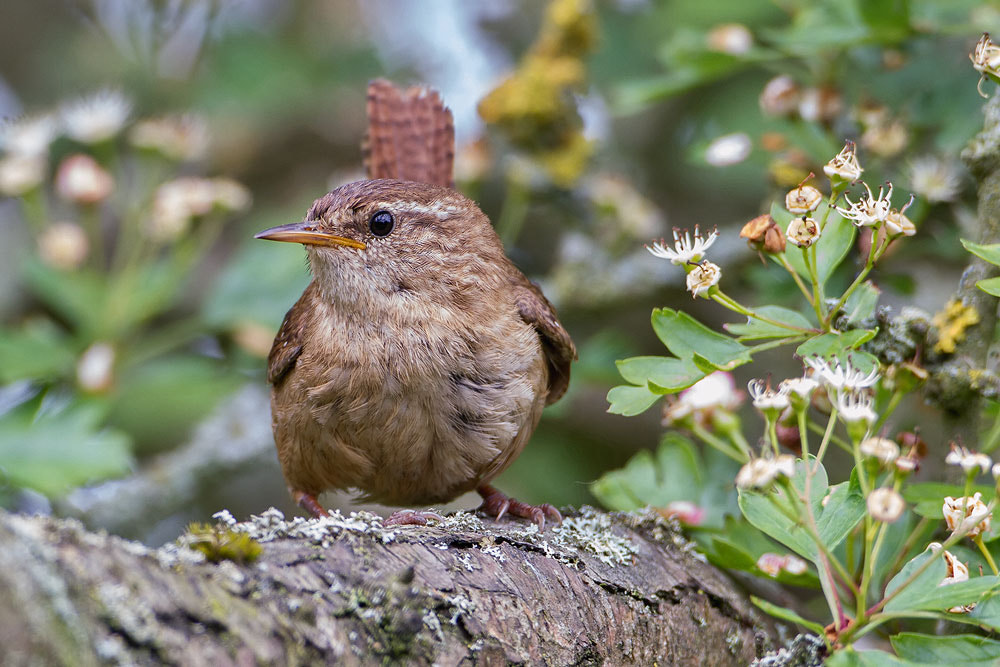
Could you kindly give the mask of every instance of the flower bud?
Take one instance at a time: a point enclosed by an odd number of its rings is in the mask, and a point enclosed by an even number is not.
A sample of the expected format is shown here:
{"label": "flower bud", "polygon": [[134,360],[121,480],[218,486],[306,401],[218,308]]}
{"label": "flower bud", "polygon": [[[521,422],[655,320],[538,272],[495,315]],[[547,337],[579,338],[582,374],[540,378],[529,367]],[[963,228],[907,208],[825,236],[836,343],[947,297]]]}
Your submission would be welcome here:
{"label": "flower bud", "polygon": [[17,154],[13,154],[0,159],[0,195],[16,197],[26,194],[41,184],[45,177],[46,161],[44,157]]}
{"label": "flower bud", "polygon": [[716,167],[722,167],[734,165],[744,161],[749,156],[752,149],[752,143],[750,137],[745,133],[739,132],[721,136],[709,143],[705,150],[704,159],[710,165]]}
{"label": "flower bud", "polygon": [[822,193],[815,187],[808,185],[800,185],[787,193],[785,200],[786,209],[790,212],[796,215],[805,215],[817,209],[823,198]]}
{"label": "flower bud", "polygon": [[812,218],[803,216],[800,218],[794,218],[789,225],[786,232],[788,240],[800,248],[808,248],[820,238],[821,232],[818,222]]}
{"label": "flower bud", "polygon": [[707,44],[709,49],[715,51],[732,55],[742,55],[748,52],[753,46],[753,38],[751,33],[745,25],[738,23],[729,23],[716,26],[707,33]]}
{"label": "flower bud", "polygon": [[68,157],[61,163],[57,171],[55,181],[56,192],[64,199],[79,204],[95,204],[104,200],[113,192],[114,184],[112,176],[97,163],[91,156],[83,154],[76,154]]}
{"label": "flower bud", "polygon": [[60,222],[49,226],[39,235],[38,246],[39,255],[43,262],[54,268],[62,270],[73,270],[79,268],[87,257],[89,250],[89,242],[86,234],[80,226],[69,222]]}
{"label": "flower bud", "polygon": [[113,385],[113,368],[115,360],[115,351],[110,344],[103,342],[96,342],[89,347],[80,358],[76,366],[78,384],[86,391],[94,393],[104,393]]}

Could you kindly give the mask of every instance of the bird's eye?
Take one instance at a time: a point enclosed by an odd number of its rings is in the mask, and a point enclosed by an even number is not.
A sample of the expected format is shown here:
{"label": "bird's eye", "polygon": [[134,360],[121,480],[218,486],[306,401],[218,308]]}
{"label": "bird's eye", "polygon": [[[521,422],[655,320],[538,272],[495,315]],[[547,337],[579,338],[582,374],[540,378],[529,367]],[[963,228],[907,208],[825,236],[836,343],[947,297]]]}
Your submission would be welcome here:
{"label": "bird's eye", "polygon": [[390,212],[382,210],[373,214],[370,220],[369,227],[372,234],[379,237],[385,237],[393,231],[395,223],[394,217]]}

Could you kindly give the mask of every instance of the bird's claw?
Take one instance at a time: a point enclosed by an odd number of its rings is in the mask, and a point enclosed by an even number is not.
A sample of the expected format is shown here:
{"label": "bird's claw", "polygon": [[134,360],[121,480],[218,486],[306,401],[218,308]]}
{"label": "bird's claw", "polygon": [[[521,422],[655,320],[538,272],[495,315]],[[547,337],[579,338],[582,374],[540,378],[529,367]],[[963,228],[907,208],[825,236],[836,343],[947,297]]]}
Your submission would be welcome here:
{"label": "bird's claw", "polygon": [[535,523],[540,530],[544,530],[547,517],[552,523],[559,524],[562,520],[561,513],[551,504],[530,505],[509,497],[491,485],[482,485],[476,491],[484,498],[479,510],[499,520],[504,516],[508,514],[516,517],[528,519]]}
{"label": "bird's claw", "polygon": [[291,489],[290,492],[294,502],[304,509],[315,518],[322,518],[330,516],[329,511],[322,506],[314,495],[302,491]]}
{"label": "bird's claw", "polygon": [[433,519],[439,522],[444,521],[444,517],[434,511],[428,510],[419,510],[403,509],[395,512],[383,520],[383,526],[400,525],[427,525],[429,519]]}

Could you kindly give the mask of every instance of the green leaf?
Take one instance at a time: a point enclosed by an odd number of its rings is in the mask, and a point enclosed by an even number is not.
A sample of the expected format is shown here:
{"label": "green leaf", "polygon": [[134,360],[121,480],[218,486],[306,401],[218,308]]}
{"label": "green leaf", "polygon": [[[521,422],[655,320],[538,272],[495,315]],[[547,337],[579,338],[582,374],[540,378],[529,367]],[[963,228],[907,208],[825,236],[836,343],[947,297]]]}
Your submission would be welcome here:
{"label": "green leaf", "polygon": [[1000,658],[1000,641],[976,635],[931,635],[906,632],[889,637],[893,647],[900,658],[931,664],[951,665],[966,664],[970,661],[990,661]]}
{"label": "green leaf", "polygon": [[914,581],[910,583],[885,605],[884,612],[901,613],[926,610],[931,611],[947,610],[952,607],[977,602],[984,593],[1000,588],[1000,576],[980,576],[961,582],[940,586],[947,573],[947,568],[943,557],[934,553],[928,549],[909,561],[887,585],[885,594],[887,598],[895,593],[927,560],[934,560]]}
{"label": "green leaf", "polygon": [[982,624],[991,628],[995,631],[1000,631],[1000,594],[994,593],[987,596],[983,601],[979,602],[968,616]]}
{"label": "green leaf", "polygon": [[867,650],[857,651],[849,647],[834,652],[824,663],[825,667],[913,667],[916,663],[898,658],[887,652],[879,650]]}
{"label": "green leaf", "polygon": [[19,330],[0,330],[0,383],[7,383],[21,379],[52,380],[68,374],[72,371],[76,358],[72,342],[67,336],[48,320],[36,319],[28,322]]}
{"label": "green leaf", "polygon": [[[747,323],[731,323],[723,325],[726,331],[745,340],[754,340],[770,338],[779,338],[802,333],[791,329],[764,322],[749,317]],[[810,329],[813,327],[806,318],[798,312],[778,306],[767,305],[757,308],[756,312],[773,320],[801,329]]]}
{"label": "green leaf", "polygon": [[24,264],[24,278],[30,290],[56,313],[66,319],[76,328],[89,335],[101,330],[106,288],[104,277],[96,273],[80,271],[69,274],[54,269],[37,260],[32,259]]}
{"label": "green leaf", "polygon": [[1000,266],[1000,244],[995,244],[983,245],[964,239],[959,239],[966,250],[993,265]]}
{"label": "green leaf", "polygon": [[[743,489],[739,490],[739,507],[748,521],[763,532],[815,563],[819,552],[814,540],[804,524],[804,517],[794,521],[787,515],[794,512],[793,508],[782,489],[774,488],[767,493]],[[811,482],[811,502],[820,538],[830,551],[837,546],[865,515],[865,500],[858,490],[845,481],[831,488],[825,507],[821,501],[827,496],[828,484],[825,469],[820,464]],[[805,494],[805,463],[798,460],[792,484],[802,498]],[[782,511],[776,503],[780,503],[788,511]]]}
{"label": "green leaf", "polygon": [[38,401],[31,401],[0,417],[0,472],[16,486],[30,487],[48,496],[59,496],[79,485],[122,474],[128,470],[132,462],[128,437],[121,432],[101,428],[105,409],[99,403],[76,401],[59,410],[39,410]]}
{"label": "green leaf", "polygon": [[976,285],[982,290],[987,293],[994,296],[1000,296],[1000,277],[991,278],[977,281]]}
{"label": "green leaf", "polygon": [[651,319],[654,331],[667,348],[676,356],[682,359],[695,360],[695,354],[711,365],[712,369],[728,370],[751,361],[750,350],[734,339],[711,330],[687,314],[667,308],[653,310]]}
{"label": "green leaf", "polygon": [[847,317],[848,324],[854,324],[872,317],[875,311],[881,291],[872,284],[870,280],[867,280],[856,289],[848,299],[844,306],[844,311]]}
{"label": "green leaf", "polygon": [[826,333],[810,338],[797,347],[796,354],[801,357],[817,356],[827,359],[835,358],[840,359],[845,359],[849,356],[853,364],[861,370],[866,370],[878,363],[876,358],[864,352],[856,351],[859,346],[872,339],[876,333],[876,330],[853,329],[842,333]]}
{"label": "green leaf", "polygon": [[[834,209],[830,213],[820,238],[814,246],[816,255],[817,273],[820,283],[824,284],[847,255],[854,243],[856,228],[850,221],[845,219]],[[789,243],[784,253],[789,263],[806,281],[810,280],[801,249]],[[783,227],[789,223],[793,216],[778,203],[772,205],[771,214],[777,223]],[[824,201],[817,210],[813,212],[812,217],[817,220],[821,220],[828,205]]]}
{"label": "green leaf", "polygon": [[771,603],[755,596],[751,596],[751,602],[766,613],[774,617],[802,626],[819,635],[823,635],[825,631],[824,626],[818,623],[807,620],[794,611]]}
{"label": "green leaf", "polygon": [[655,403],[661,396],[652,392],[644,386],[621,385],[612,388],[607,395],[607,400],[610,404],[608,409],[609,413],[627,416],[634,416],[642,413]]}
{"label": "green leaf", "polygon": [[631,358],[615,362],[624,379],[633,384],[641,386],[648,385],[651,391],[657,394],[664,394],[675,393],[690,386],[705,376],[704,372],[699,369],[692,361],[660,356],[645,356]]}

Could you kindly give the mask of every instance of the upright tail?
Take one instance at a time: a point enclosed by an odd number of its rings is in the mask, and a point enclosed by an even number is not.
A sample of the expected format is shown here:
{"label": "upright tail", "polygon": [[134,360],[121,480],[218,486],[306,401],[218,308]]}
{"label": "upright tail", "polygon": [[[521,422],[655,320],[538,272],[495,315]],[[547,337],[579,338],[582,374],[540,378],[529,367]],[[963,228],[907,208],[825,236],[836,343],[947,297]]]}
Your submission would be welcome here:
{"label": "upright tail", "polygon": [[373,179],[390,178],[453,187],[453,166],[455,149],[454,128],[452,113],[444,104],[436,91],[422,87],[412,87],[404,91],[385,79],[376,79],[369,84],[367,95],[368,130],[363,145],[363,156],[368,178]]}

